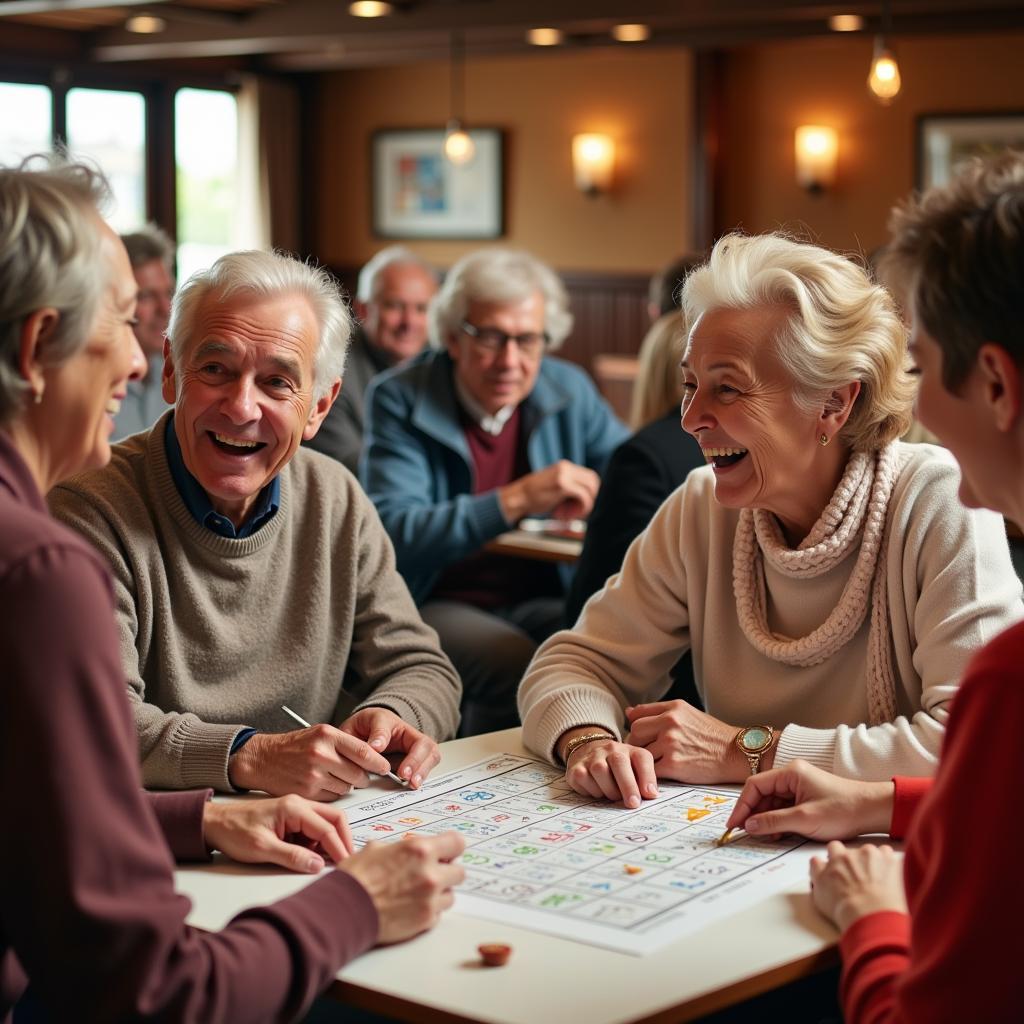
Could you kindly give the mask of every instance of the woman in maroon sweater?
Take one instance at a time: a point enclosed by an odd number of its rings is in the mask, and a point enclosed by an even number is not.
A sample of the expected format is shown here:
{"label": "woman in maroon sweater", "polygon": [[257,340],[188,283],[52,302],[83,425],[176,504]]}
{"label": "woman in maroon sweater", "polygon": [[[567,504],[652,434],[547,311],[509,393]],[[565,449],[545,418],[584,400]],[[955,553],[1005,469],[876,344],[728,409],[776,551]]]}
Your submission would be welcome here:
{"label": "woman in maroon sweater", "polygon": [[[1024,917],[1024,890],[1018,875],[1024,832],[1018,798],[1024,711],[1024,627],[1022,623],[997,636],[973,659],[952,707],[936,779],[902,779],[870,784],[839,780],[802,762],[749,779],[728,824],[759,836],[791,831],[824,841],[884,831],[907,840],[904,864],[889,847],[829,845],[827,858],[812,862],[813,897],[819,909],[842,930],[843,995],[846,1022],[1001,1021],[1020,1018],[1018,924]],[[885,256],[886,275],[906,294],[913,319],[911,350],[920,379],[918,418],[957,456],[962,472],[960,499],[970,507],[991,506],[1018,524],[1024,522],[1024,171],[1024,155],[1010,154],[987,163],[975,162],[947,188],[932,190],[893,213],[893,240]]]}
{"label": "woman in maroon sweater", "polygon": [[[137,289],[124,247],[95,211],[105,189],[101,178],[84,167],[56,166],[41,171],[0,169],[0,727],[0,813],[5,824],[0,850],[0,1021],[30,985],[34,1001],[56,1020],[276,1021],[296,1018],[346,961],[379,941],[397,941],[432,926],[463,871],[447,862],[463,848],[456,835],[363,850],[355,856],[341,812],[294,797],[229,804],[208,804],[209,792],[144,795],[115,633],[109,576],[99,554],[48,516],[41,494],[66,475],[107,462],[113,419],[128,382],[145,365],[132,330]],[[202,860],[214,847],[243,860],[269,861],[315,873],[329,856],[340,864],[292,898],[241,914],[217,935],[186,927],[188,901],[174,892],[172,856]],[[301,832],[312,846],[286,841]]]}

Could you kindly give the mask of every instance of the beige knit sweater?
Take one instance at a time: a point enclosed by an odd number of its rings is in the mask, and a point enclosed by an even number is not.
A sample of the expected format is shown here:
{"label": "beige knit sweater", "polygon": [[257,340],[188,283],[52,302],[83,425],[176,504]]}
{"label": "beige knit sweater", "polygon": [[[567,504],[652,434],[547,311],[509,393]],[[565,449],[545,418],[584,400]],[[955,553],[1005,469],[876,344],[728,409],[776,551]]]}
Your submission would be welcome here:
{"label": "beige knit sweater", "polygon": [[[554,743],[567,728],[596,723],[622,736],[625,706],[660,699],[669,687],[668,673],[686,647],[691,647],[698,688],[709,714],[735,726],[770,724],[782,730],[774,764],[780,766],[799,756],[847,778],[877,779],[934,773],[951,699],[970,655],[1024,614],[1001,519],[991,512],[967,511],[957,500],[959,469],[947,451],[928,445],[899,445],[903,466],[888,508],[888,546],[881,551],[887,587],[898,715],[893,722],[869,726],[865,674],[870,614],[849,643],[819,665],[797,669],[767,658],[752,647],[739,626],[733,589],[733,539],[739,513],[715,502],[712,469],[700,468],[670,497],[627,552],[622,569],[585,607],[574,629],[555,634],[537,652],[520,687],[519,702],[527,746],[553,760]],[[789,638],[804,636],[821,624],[836,604],[860,550],[857,545],[833,570],[813,579],[794,579],[766,564],[768,626]]]}
{"label": "beige knit sweater", "polygon": [[457,727],[461,685],[434,632],[423,623],[396,568],[393,551],[374,508],[349,472],[331,458],[301,448],[281,473],[280,507],[276,515],[250,538],[225,539],[194,521],[173,483],[163,444],[165,415],[152,430],[114,447],[111,464],[58,486],[50,495],[51,511],[102,550],[113,570],[121,651],[138,732],[145,785],[166,788],[213,786],[230,791],[227,768],[231,742],[244,726],[279,733],[295,727],[280,709],[286,703],[311,722],[340,722],[359,704],[383,705],[438,741],[452,737]]}

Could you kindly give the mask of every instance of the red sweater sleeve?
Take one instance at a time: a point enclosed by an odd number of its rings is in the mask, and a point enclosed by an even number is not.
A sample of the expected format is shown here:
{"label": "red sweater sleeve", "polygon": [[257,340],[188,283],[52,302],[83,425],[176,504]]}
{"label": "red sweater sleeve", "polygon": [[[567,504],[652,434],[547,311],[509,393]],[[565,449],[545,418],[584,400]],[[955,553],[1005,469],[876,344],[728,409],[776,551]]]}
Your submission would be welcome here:
{"label": "red sweater sleeve", "polygon": [[926,777],[894,777],[892,781],[895,787],[893,811],[889,832],[892,839],[904,839],[908,833],[911,820],[926,795],[934,784],[934,779]]}
{"label": "red sweater sleeve", "polygon": [[856,922],[842,937],[844,1011],[847,1024],[909,1024],[1018,1019],[1020,1014],[1018,922],[1024,919],[1024,886],[1019,885],[1019,851],[1024,843],[1024,825],[1018,813],[1020,739],[1024,724],[1024,632],[1024,623],[1004,632],[974,657],[952,707],[938,775],[913,818],[906,846],[905,879],[910,918],[889,912],[870,915]]}
{"label": "red sweater sleeve", "polygon": [[0,791],[9,832],[0,846],[0,1014],[19,993],[11,990],[15,955],[38,997],[56,1020],[105,1021],[154,1017],[167,1021],[264,1021],[296,1018],[343,964],[375,942],[378,921],[370,897],[350,876],[334,871],[280,904],[243,913],[221,932],[212,935],[185,925],[189,902],[174,891],[172,857],[141,785],[136,746],[116,644],[109,588],[100,564],[80,544],[41,546],[14,565],[0,566],[4,613],[0,618],[0,714],[5,738],[0,747]]}

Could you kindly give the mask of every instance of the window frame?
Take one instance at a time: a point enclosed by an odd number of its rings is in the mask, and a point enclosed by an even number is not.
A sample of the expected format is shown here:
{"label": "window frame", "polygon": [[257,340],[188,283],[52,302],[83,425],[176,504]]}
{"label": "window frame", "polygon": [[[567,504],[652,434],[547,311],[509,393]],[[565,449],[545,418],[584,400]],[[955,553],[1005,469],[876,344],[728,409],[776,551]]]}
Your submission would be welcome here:
{"label": "window frame", "polygon": [[222,75],[186,72],[141,74],[135,69],[98,68],[94,65],[29,61],[23,63],[0,59],[0,82],[46,85],[51,91],[51,128],[53,146],[63,144],[67,137],[67,93],[75,87],[140,93],[145,101],[145,214],[147,220],[159,224],[176,243],[178,226],[176,194],[175,133],[175,95],[180,88],[206,89],[231,93],[237,96],[238,86],[230,72]]}

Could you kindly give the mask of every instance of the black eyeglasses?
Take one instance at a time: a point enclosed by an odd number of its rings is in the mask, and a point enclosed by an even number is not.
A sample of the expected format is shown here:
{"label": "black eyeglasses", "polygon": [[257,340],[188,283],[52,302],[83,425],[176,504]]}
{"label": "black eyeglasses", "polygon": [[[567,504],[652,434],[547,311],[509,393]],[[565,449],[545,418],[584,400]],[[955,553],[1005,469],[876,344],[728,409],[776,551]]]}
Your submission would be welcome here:
{"label": "black eyeglasses", "polygon": [[519,334],[510,334],[495,327],[479,327],[464,320],[461,324],[461,330],[471,338],[478,349],[489,354],[495,354],[504,348],[509,342],[515,342],[521,353],[527,356],[538,356],[548,345],[551,337],[545,332],[527,332]]}

